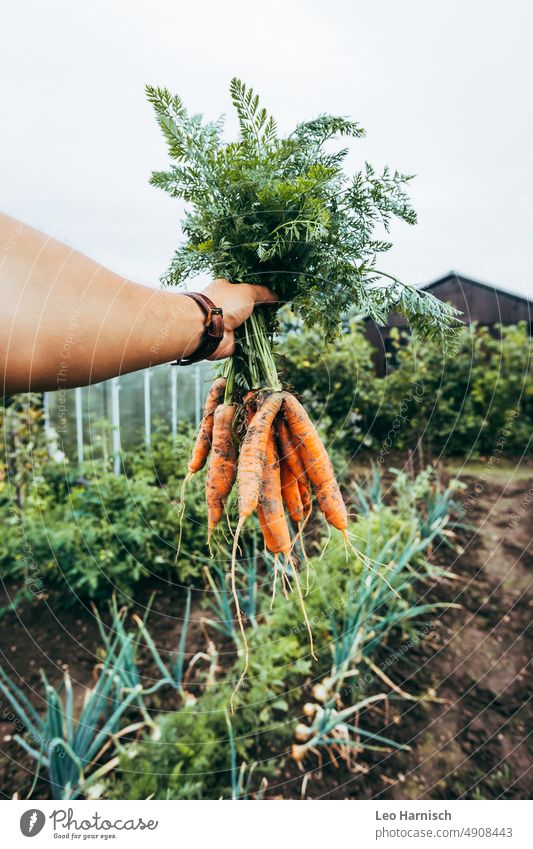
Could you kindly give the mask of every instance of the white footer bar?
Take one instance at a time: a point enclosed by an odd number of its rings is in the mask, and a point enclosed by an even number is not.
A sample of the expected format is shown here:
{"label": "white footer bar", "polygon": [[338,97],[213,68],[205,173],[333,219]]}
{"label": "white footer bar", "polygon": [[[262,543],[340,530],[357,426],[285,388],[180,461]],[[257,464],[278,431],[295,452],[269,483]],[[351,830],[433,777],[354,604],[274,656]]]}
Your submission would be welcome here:
{"label": "white footer bar", "polygon": [[[213,801],[76,801],[70,802],[48,801],[3,801],[0,810],[3,846],[56,846],[68,843],[142,847],[224,847],[260,849],[283,849],[292,845],[295,849],[326,849],[330,846],[363,849],[370,847],[432,847],[479,846],[528,848],[533,846],[533,803],[525,801],[399,801],[283,801],[279,800],[229,804]],[[34,845],[27,842],[34,837]]]}

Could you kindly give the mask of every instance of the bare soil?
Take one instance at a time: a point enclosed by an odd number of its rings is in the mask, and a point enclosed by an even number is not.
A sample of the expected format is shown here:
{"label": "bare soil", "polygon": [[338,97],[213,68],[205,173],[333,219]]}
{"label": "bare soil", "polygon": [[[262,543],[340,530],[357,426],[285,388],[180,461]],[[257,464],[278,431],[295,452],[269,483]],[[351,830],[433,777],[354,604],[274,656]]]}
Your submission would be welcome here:
{"label": "bare soil", "polygon": [[288,798],[373,799],[524,799],[532,797],[533,729],[531,660],[533,645],[531,629],[533,562],[531,547],[533,507],[533,475],[528,463],[519,468],[512,466],[488,472],[482,463],[461,477],[466,486],[461,499],[468,504],[466,522],[474,526],[459,534],[463,549],[453,557],[443,546],[433,555],[457,576],[451,583],[442,580],[429,597],[461,605],[460,609],[448,609],[433,618],[434,627],[422,643],[409,650],[391,673],[394,683],[411,694],[431,692],[441,701],[394,702],[388,724],[381,715],[374,730],[411,745],[411,752],[398,751],[376,757],[366,752],[353,773],[333,764],[302,776],[288,761],[283,781],[269,792]]}

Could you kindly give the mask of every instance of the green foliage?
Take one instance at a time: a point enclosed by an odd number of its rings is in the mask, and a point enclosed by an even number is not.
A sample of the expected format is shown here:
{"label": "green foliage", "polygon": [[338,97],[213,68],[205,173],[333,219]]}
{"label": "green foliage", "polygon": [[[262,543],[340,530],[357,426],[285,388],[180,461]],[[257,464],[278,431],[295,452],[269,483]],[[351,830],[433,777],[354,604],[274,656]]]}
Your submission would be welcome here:
{"label": "green foliage", "polygon": [[[260,552],[260,531],[257,522],[249,528],[247,535],[240,542],[241,555],[236,560],[236,588],[241,611],[251,626],[256,627],[258,617],[261,613],[261,607],[265,599],[258,587],[258,575],[261,564],[266,564],[270,569],[274,558],[267,552]],[[232,551],[221,545],[217,550],[217,559],[204,570],[207,586],[209,592],[207,606],[214,617],[208,620],[211,626],[230,639],[239,641],[238,627],[234,615],[234,601],[227,570],[224,564],[231,563]]]}
{"label": "green foliage", "polygon": [[[438,469],[429,466],[413,478],[404,470],[388,469],[395,476],[389,489],[395,496],[395,507],[402,517],[411,516],[422,539],[433,538],[435,529],[439,537],[446,540],[445,530],[452,514],[458,519],[464,517],[464,509],[455,496],[456,492],[464,488],[464,484],[455,478],[446,485],[443,484]],[[355,482],[354,487],[360,516],[369,516],[373,509],[377,512],[385,507],[382,500],[383,490],[383,474],[380,467],[372,464],[371,474],[364,483]],[[454,521],[454,527],[460,527],[459,521]]]}
{"label": "green foliage", "polygon": [[[255,549],[243,553],[240,587],[244,599],[252,582],[256,597],[248,626],[249,670],[235,700],[235,713],[228,717],[228,704],[244,660],[239,634],[232,636],[238,652],[234,660],[214,646],[209,675],[194,678],[196,698],[185,692],[184,659],[192,599],[189,593],[183,610],[184,624],[178,645],[161,649],[151,638],[147,623],[134,616],[137,627],[131,628],[127,610],[113,598],[106,621],[96,614],[104,649],[93,689],[89,690],[81,713],[75,715],[70,678],[66,676],[61,690],[45,684],[47,711],[43,717],[4,672],[0,672],[0,689],[15,710],[27,732],[16,739],[50,774],[54,796],[71,799],[83,793],[121,798],[258,798],[269,774],[279,774],[286,752],[305,754],[312,747],[332,744],[354,754],[362,748],[403,745],[357,724],[364,746],[355,745],[357,735],[349,720],[363,706],[384,697],[364,694],[369,685],[353,678],[376,654],[378,647],[409,631],[414,622],[439,606],[418,600],[420,582],[439,573],[426,559],[432,538],[449,523],[449,510],[438,512],[428,474],[411,481],[398,476],[394,503],[385,506],[377,474],[366,513],[349,527],[360,555],[347,554],[340,538],[331,541],[323,556],[310,558],[311,585],[304,601],[313,632],[319,660],[311,662],[307,632],[296,592],[285,598],[280,592],[270,612],[271,566]],[[313,720],[305,729],[305,746],[291,748],[302,706],[309,698],[326,702],[323,708],[315,702]],[[149,731],[137,742],[121,745],[113,758],[112,742],[135,717]],[[178,688],[183,698],[182,708],[161,716],[161,693],[164,688]],[[113,481],[106,503],[110,515],[121,506],[121,496]],[[419,513],[433,517],[431,531],[426,537]],[[322,679],[323,699],[311,684]],[[226,658],[223,673],[215,680],[218,663]],[[138,484],[154,487],[141,473]],[[92,503],[93,491],[85,510],[100,510]],[[252,578],[245,560],[253,560]],[[103,478],[96,478],[89,486],[101,485]],[[305,568],[301,568],[302,584],[306,587]],[[158,707],[157,717],[151,714],[152,703]]]}
{"label": "green foliage", "polygon": [[68,472],[64,485],[58,485],[58,474],[46,471],[33,481],[32,498],[26,498],[23,510],[14,515],[11,500],[5,496],[0,508],[5,515],[7,531],[0,554],[0,568],[5,579],[28,580],[29,563],[37,564],[38,577],[43,590],[62,589],[66,603],[74,603],[77,597],[108,598],[114,589],[130,597],[139,582],[151,576],[166,578],[171,577],[184,583],[199,578],[208,553],[205,544],[206,513],[203,474],[198,474],[186,489],[181,551],[176,563],[176,550],[180,529],[177,501],[190,441],[190,431],[174,441],[168,436],[154,437],[150,455],[143,447],[125,458],[126,474],[117,476],[99,469],[93,464],[86,464],[81,477]]}
{"label": "green foliage", "polygon": [[151,437],[150,449],[146,449],[144,444],[138,446],[134,449],[123,453],[122,460],[124,473],[129,477],[146,479],[150,483],[164,486],[169,484],[175,492],[180,485],[187,472],[188,461],[195,436],[195,430],[189,423],[182,421],[178,423],[178,431],[176,437],[172,436],[165,425],[158,425]]}
{"label": "green foliage", "polygon": [[364,324],[351,319],[333,350],[324,350],[315,331],[290,332],[280,345],[294,390],[302,396],[316,418],[320,418],[329,444],[341,446],[352,453],[360,446],[372,448],[379,464],[386,465],[390,451],[415,447],[419,441],[434,454],[472,456],[493,454],[502,438],[505,452],[511,455],[531,451],[530,437],[533,423],[533,373],[530,366],[531,341],[525,324],[496,328],[495,336],[485,328],[472,325],[459,330],[455,357],[444,360],[436,344],[396,334],[392,354],[394,365],[386,378],[376,378],[371,359],[372,349],[364,335]]}
{"label": "green foliage", "polygon": [[148,648],[158,670],[163,677],[152,686],[153,691],[164,685],[169,685],[184,696],[185,692],[183,687],[185,666],[185,650],[188,630],[190,622],[191,602],[192,595],[189,587],[187,593],[180,637],[175,651],[171,653],[165,652],[164,660],[151,635],[145,623],[138,616],[136,618],[140,633]]}
{"label": "green foliage", "polygon": [[[533,419],[533,376],[530,366],[531,341],[525,323],[514,326],[496,328],[496,336],[492,335],[487,328],[470,326],[460,332],[457,354],[445,364],[434,346],[416,342],[405,344],[405,339],[396,338],[396,358],[398,366],[387,379],[387,398],[393,412],[416,382],[423,389],[409,408],[409,434],[402,431],[398,447],[406,447],[413,438],[423,437],[426,444],[436,452],[454,455],[492,454],[510,417],[518,410],[505,441],[505,452],[521,452],[528,447]],[[383,431],[378,422],[374,430],[378,439]]]}
{"label": "green foliage", "polygon": [[202,697],[202,710],[195,706],[188,706],[177,712],[170,713],[157,720],[158,732],[156,739],[148,738],[140,742],[129,745],[121,759],[119,777],[111,782],[106,792],[106,798],[131,799],[194,799],[217,798],[222,790],[228,792],[230,781],[230,768],[225,717],[228,695],[226,688]]}
{"label": "green foliage", "polygon": [[419,291],[376,269],[377,256],[392,247],[386,236],[394,217],[412,225],[417,219],[405,189],[411,177],[385,167],[379,174],[369,163],[350,178],[342,168],[348,149],[332,150],[330,142],[339,138],[360,138],[365,131],[356,123],[344,117],[325,115],[299,124],[287,137],[280,137],[275,122],[260,105],[256,94],[235,78],[229,87],[240,125],[239,141],[223,142],[223,121],[203,122],[202,116],[189,114],[180,99],[163,88],[146,87],[173,162],[168,171],[152,173],[151,183],[187,203],[182,228],[186,240],[177,250],[163,282],[175,285],[206,269],[215,277],[268,285],[302,318],[306,326],[319,328],[326,341],[338,334],[343,316],[350,308],[383,321],[392,310],[402,313],[421,334],[438,338],[445,344],[452,342],[456,323],[455,311],[425,292]]}
{"label": "green foliage", "polygon": [[[65,503],[49,507],[45,513],[29,511],[24,516],[25,539],[38,563],[44,585],[62,586],[66,602],[73,603],[78,596],[94,598],[109,597],[113,589],[130,596],[137,582],[150,575],[165,576],[174,573],[181,581],[201,573],[201,562],[196,558],[205,556],[205,531],[203,503],[193,499],[193,492],[189,492],[186,511],[188,531],[185,535],[182,552],[176,565],[176,543],[179,533],[178,511],[168,492],[143,480],[107,474],[87,485],[74,487]],[[14,535],[3,550],[1,564],[5,574],[18,575],[18,565],[23,565],[24,559],[18,537]]]}
{"label": "green foliage", "polygon": [[[158,733],[155,740],[150,738],[127,747],[121,759],[120,771],[110,784],[106,795],[115,798],[196,799],[232,798],[231,749],[226,717],[230,694],[241,668],[238,662],[229,672],[226,679],[207,689],[196,704],[186,706],[157,720]],[[254,633],[251,644],[252,664],[249,677],[239,696],[239,706],[231,720],[234,745],[239,759],[248,760],[251,752],[268,742],[268,748],[279,752],[290,741],[292,722],[287,722],[288,702],[285,696],[288,687],[295,696],[310,670],[310,662],[302,658],[303,646],[294,635],[273,640],[270,620]]]}
{"label": "green foliage", "polygon": [[42,398],[36,393],[27,393],[13,396],[4,405],[0,406],[0,428],[3,434],[3,455],[0,459],[0,499],[10,501],[16,509],[22,510],[28,500],[35,496],[35,487],[49,458],[42,425],[43,421]]}

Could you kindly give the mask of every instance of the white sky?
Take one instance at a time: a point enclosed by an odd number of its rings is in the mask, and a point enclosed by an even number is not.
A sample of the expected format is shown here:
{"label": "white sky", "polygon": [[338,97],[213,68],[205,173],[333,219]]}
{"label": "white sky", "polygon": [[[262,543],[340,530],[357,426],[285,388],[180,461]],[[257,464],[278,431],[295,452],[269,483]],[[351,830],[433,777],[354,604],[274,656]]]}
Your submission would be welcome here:
{"label": "white sky", "polygon": [[178,240],[180,211],[177,203],[148,185],[150,170],[167,165],[165,146],[144,95],[145,82],[164,85],[181,95],[189,109],[214,117],[231,110],[227,84],[234,74],[254,86],[285,132],[298,121],[325,111],[351,115],[368,130],[367,140],[355,142],[351,163],[355,169],[364,159],[418,174],[411,191],[421,221],[415,229],[399,223],[392,231],[396,246],[380,265],[410,282],[426,282],[451,269],[533,296],[532,131],[533,12],[524,0],[448,0],[356,0],[352,2],[209,0],[188,4],[158,0],[55,0],[51,3],[28,0],[3,6],[0,63],[1,128],[0,139],[0,208],[64,240],[133,279],[156,284]]}

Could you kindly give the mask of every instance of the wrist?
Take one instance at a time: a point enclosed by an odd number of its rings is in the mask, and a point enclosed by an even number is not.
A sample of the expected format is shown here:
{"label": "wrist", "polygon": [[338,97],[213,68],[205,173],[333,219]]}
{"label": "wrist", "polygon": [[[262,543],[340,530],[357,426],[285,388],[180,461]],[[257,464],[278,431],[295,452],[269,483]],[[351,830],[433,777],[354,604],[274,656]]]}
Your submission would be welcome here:
{"label": "wrist", "polygon": [[193,348],[192,352],[188,350],[180,356],[177,364],[188,365],[207,359],[215,353],[223,339],[225,330],[223,312],[205,293],[191,292],[183,295],[182,297],[194,302],[201,312],[203,317],[203,331],[199,343]]}
{"label": "wrist", "polygon": [[183,321],[184,333],[183,343],[180,347],[174,354],[180,358],[186,358],[194,354],[201,344],[205,329],[205,315],[199,304],[192,299],[183,294],[176,295],[180,299],[179,310]]}

